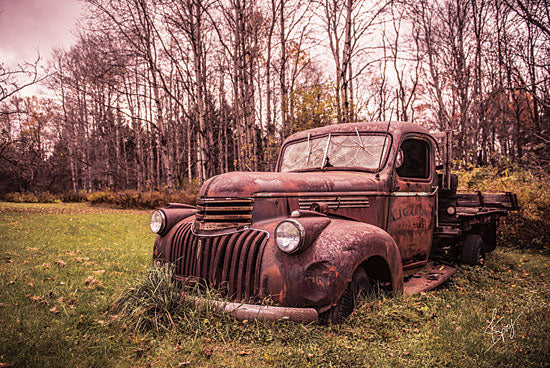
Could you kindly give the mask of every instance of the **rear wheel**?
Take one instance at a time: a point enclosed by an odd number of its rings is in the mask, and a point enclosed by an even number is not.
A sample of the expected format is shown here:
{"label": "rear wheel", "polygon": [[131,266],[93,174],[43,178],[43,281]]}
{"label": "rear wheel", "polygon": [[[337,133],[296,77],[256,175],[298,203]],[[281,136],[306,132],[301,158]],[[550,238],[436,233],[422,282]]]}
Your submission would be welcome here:
{"label": "rear wheel", "polygon": [[336,305],[335,305],[325,312],[319,315],[320,323],[326,324],[330,323],[335,324],[341,323],[344,319],[350,315],[354,308],[358,295],[362,292],[368,293],[371,289],[371,283],[365,271],[361,266],[355,272],[350,283],[347,286],[343,294]]}
{"label": "rear wheel", "polygon": [[471,234],[466,236],[463,243],[461,258],[461,262],[464,264],[473,265],[483,265],[485,258],[484,244],[483,239],[480,235],[475,234]]}

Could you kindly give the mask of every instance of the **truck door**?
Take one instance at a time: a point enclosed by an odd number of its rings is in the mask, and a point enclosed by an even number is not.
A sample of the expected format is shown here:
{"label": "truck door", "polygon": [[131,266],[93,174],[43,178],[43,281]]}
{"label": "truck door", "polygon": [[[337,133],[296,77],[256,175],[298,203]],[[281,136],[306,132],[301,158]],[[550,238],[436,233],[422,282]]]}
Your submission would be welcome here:
{"label": "truck door", "polygon": [[437,194],[434,155],[434,143],[426,137],[418,135],[407,136],[402,140],[396,157],[392,188],[390,192],[390,200],[387,230],[396,242],[401,252],[404,267],[418,265],[427,260],[430,254],[432,242],[432,235],[435,225],[434,216],[436,209],[436,198]]}

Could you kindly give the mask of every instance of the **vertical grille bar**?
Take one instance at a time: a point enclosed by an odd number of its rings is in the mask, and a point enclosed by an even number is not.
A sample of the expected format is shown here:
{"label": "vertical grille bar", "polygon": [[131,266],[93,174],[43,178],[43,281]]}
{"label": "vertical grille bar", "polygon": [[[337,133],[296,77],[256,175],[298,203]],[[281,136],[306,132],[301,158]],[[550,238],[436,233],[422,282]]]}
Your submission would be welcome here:
{"label": "vertical grille bar", "polygon": [[182,271],[182,275],[190,275],[190,262],[192,258],[191,257],[191,224],[188,224],[187,227],[186,232],[187,230],[186,235],[183,240],[182,247],[183,247],[185,251],[186,252],[181,254],[185,254],[185,258],[181,262],[183,270]]}
{"label": "vertical grille bar", "polygon": [[196,276],[196,268],[197,264],[196,259],[197,254],[198,238],[193,236],[191,238],[191,245],[190,243],[191,249],[191,253],[190,266],[189,275],[194,276]]}
{"label": "vertical grille bar", "polygon": [[259,290],[260,278],[260,269],[261,261],[263,254],[264,250],[268,240],[268,236],[265,236],[265,237],[257,253],[256,260],[255,262],[256,266],[254,278],[255,281],[253,287],[254,287],[253,294],[254,295],[258,295]]}
{"label": "vertical grille bar", "polygon": [[264,233],[256,232],[252,232],[247,241],[244,245],[243,250],[240,257],[239,264],[239,272],[237,276],[237,288],[238,292],[237,296],[238,300],[243,298],[248,299],[250,295],[246,286],[245,280],[250,273],[250,269],[248,266],[248,261],[250,254],[254,252],[255,244],[257,244],[258,239],[262,237]]}
{"label": "vertical grille bar", "polygon": [[242,293],[237,282],[240,271],[245,271],[239,267],[247,249],[250,243],[251,239],[254,235],[254,232],[250,231],[245,231],[241,235],[237,246],[232,256],[231,263],[231,267],[229,287],[230,291],[239,300],[242,298]]}
{"label": "vertical grille bar", "polygon": [[246,268],[244,272],[241,272],[245,277],[244,283],[245,299],[249,299],[255,295],[255,291],[256,269],[259,269],[259,264],[255,262],[260,249],[264,244],[264,239],[268,239],[265,233],[258,233],[258,234],[252,243],[246,262]]}
{"label": "vertical grille bar", "polygon": [[226,290],[229,292],[228,288],[230,279],[230,267],[231,261],[236,243],[240,234],[236,233],[231,236],[228,242],[224,256],[224,259],[222,271],[221,286],[222,290]]}
{"label": "vertical grille bar", "polygon": [[[183,223],[177,230],[175,237],[177,243],[184,244],[186,243],[182,240],[187,234],[186,232],[187,228],[187,224]],[[171,252],[171,259],[175,261],[182,260],[185,248],[185,246],[181,247],[172,247]],[[183,264],[180,262],[173,262],[177,264],[176,272],[179,273],[183,271],[181,265]]]}
{"label": "vertical grille bar", "polygon": [[208,278],[211,254],[211,249],[213,245],[214,239],[212,238],[207,238],[202,250],[201,259],[202,263],[200,277],[205,280],[208,280]]}
{"label": "vertical grille bar", "polygon": [[214,264],[211,265],[211,270],[210,279],[214,283],[214,287],[219,288],[221,284],[222,280],[223,269],[224,257],[225,251],[230,238],[229,236],[225,236],[220,241],[215,253]]}

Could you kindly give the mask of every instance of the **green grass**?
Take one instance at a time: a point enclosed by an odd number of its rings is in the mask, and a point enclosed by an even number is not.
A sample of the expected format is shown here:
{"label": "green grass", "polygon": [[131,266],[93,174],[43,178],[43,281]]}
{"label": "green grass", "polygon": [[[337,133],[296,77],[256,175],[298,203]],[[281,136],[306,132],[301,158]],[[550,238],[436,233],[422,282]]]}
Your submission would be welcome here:
{"label": "green grass", "polygon": [[[241,366],[246,367],[329,366],[492,367],[497,366],[545,367],[550,360],[550,256],[547,251],[498,249],[490,255],[484,268],[461,267],[455,277],[436,291],[411,297],[383,297],[364,301],[343,325],[329,327],[288,323],[239,322],[221,314],[188,309],[175,318],[176,327],[167,332],[136,329],[131,321],[114,314],[112,304],[123,291],[143,277],[150,262],[154,238],[148,229],[149,211],[127,211],[92,208],[85,204],[0,204],[0,362],[18,367],[98,367],[113,366],[118,367]],[[503,340],[494,344],[488,329],[494,310],[497,324],[493,326],[494,336],[515,318],[513,333],[509,328]]]}

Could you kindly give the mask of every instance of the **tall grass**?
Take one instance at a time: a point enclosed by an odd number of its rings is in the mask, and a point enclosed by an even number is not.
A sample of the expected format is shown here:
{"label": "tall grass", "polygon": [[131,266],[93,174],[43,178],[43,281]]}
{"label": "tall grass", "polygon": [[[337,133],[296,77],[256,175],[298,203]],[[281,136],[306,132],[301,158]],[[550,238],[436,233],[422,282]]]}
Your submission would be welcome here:
{"label": "tall grass", "polygon": [[113,304],[112,311],[120,314],[128,318],[132,323],[137,331],[144,331],[152,328],[158,333],[162,330],[168,330],[175,327],[174,318],[185,310],[188,306],[182,296],[182,288],[180,283],[173,279],[175,267],[170,264],[155,263],[152,267],[148,268],[145,274],[137,284],[128,288],[117,298]]}

